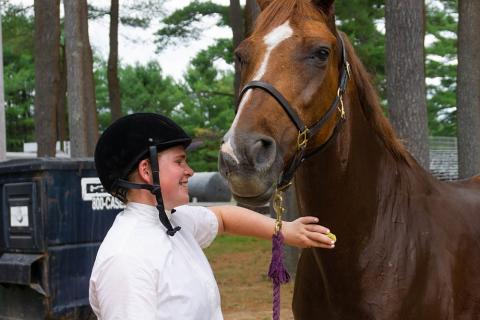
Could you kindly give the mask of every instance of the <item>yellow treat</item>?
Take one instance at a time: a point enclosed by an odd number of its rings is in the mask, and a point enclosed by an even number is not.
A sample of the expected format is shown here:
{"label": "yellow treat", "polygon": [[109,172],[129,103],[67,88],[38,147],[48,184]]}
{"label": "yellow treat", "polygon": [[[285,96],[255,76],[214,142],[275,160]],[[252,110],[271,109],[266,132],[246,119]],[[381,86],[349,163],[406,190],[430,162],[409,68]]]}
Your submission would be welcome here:
{"label": "yellow treat", "polygon": [[332,233],[330,232],[325,235],[330,238],[332,241],[336,242],[337,240],[336,236]]}

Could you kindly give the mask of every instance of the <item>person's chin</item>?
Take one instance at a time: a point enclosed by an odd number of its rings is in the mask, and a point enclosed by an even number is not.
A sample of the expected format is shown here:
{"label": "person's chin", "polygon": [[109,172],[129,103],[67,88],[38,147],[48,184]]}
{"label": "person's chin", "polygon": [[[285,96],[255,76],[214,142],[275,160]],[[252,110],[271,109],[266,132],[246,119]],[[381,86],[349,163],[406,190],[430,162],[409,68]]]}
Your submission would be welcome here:
{"label": "person's chin", "polygon": [[189,202],[189,198],[188,193],[185,195],[183,195],[177,199],[175,207],[176,207],[188,204]]}

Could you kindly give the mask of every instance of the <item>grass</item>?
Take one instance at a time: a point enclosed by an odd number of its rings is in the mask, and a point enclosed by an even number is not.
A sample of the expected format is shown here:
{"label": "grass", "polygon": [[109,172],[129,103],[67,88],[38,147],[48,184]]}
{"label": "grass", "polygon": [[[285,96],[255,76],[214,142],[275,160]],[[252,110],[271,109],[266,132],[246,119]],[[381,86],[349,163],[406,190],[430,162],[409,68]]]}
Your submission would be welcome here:
{"label": "grass", "polygon": [[[220,291],[222,302],[222,308],[225,320],[271,319],[272,301],[272,285],[267,275],[271,254],[271,242],[254,238],[225,235],[221,235],[205,251],[214,272]],[[291,303],[293,292],[293,282],[282,286],[281,310],[281,320],[293,319],[291,312]]]}

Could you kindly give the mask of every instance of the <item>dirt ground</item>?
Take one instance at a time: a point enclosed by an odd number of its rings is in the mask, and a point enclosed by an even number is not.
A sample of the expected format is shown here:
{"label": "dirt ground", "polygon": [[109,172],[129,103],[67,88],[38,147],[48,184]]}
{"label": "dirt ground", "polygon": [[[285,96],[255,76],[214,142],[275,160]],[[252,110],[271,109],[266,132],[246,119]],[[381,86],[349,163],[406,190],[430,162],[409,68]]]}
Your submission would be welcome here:
{"label": "dirt ground", "polygon": [[[271,254],[271,243],[268,241],[230,236],[221,236],[205,251],[210,262],[220,289],[222,304],[222,308],[225,320],[265,320],[272,319],[272,285],[267,275]],[[291,282],[281,287],[281,320],[293,320],[291,309],[291,304],[293,292],[293,283]]]}

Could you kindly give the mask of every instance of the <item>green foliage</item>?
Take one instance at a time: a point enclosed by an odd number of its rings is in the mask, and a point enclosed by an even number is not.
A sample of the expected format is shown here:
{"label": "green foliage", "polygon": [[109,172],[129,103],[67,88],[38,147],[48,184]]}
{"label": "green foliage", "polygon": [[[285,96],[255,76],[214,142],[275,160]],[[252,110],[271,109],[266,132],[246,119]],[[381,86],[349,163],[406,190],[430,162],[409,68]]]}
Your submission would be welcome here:
{"label": "green foliage", "polygon": [[[163,76],[160,65],[156,62],[151,61],[144,65],[137,64],[133,66],[122,66],[118,69],[121,91],[122,110],[123,114],[128,114],[138,112],[149,112],[160,113],[168,116],[172,116],[173,111],[179,104],[184,96],[180,88],[176,83],[173,78]],[[111,122],[108,93],[108,87],[106,75],[106,63],[102,60],[95,71],[96,86],[97,106],[99,113],[99,119],[101,131],[103,131]]]}
{"label": "green foliage", "polygon": [[445,6],[445,10],[431,5],[427,7],[427,33],[436,40],[426,48],[427,59],[426,60],[426,76],[436,80],[434,85],[431,84],[427,86],[427,102],[429,127],[430,135],[435,136],[456,136],[456,68],[457,24],[456,13],[457,15],[457,0],[444,0],[440,2]]}
{"label": "green foliage", "polygon": [[374,76],[375,82],[382,97],[386,97],[385,88],[385,58],[384,53],[385,47],[384,38],[384,34],[378,30],[376,24],[381,22],[384,18],[384,0],[351,0],[349,1],[340,1],[335,3],[336,16],[339,29],[343,31],[348,36],[361,60],[369,72]]}
{"label": "green foliage", "polygon": [[[454,136],[456,132],[456,62],[456,39],[458,8],[458,0],[438,0],[428,2],[426,9],[426,34],[435,39],[434,43],[426,47],[426,77],[435,80],[427,88],[428,123],[431,136]],[[382,100],[385,100],[386,94],[384,45],[384,36],[378,29],[375,24],[381,23],[384,18],[384,0],[350,0],[336,3],[336,12],[339,28],[348,35],[357,53],[364,64],[373,75]],[[443,4],[443,8],[438,6]]]}
{"label": "green foliage", "polygon": [[[163,7],[164,0],[138,0],[133,2],[129,2],[119,1],[119,22],[125,26],[144,28],[149,27],[153,17],[164,16]],[[110,5],[106,6],[95,6],[88,3],[88,19],[98,19],[110,15]]]}
{"label": "green foliage", "polygon": [[125,114],[134,112],[155,112],[164,114],[168,116],[171,115],[172,111],[177,105],[181,95],[172,77],[163,77],[160,65],[156,62],[149,62],[145,65],[127,66],[121,69],[119,74],[121,81],[121,88],[122,110]]}
{"label": "green foliage", "polygon": [[[159,64],[155,62],[130,66],[119,66],[119,73],[123,113],[144,112],[158,112],[174,118],[197,141],[201,141],[201,146],[189,155],[189,161],[195,171],[212,171],[217,169],[218,146],[221,138],[229,127],[234,117],[233,71],[220,71],[215,63],[222,60],[233,67],[233,56],[232,39],[218,39],[215,44],[197,54],[180,83],[164,75]],[[34,85],[33,34],[34,30],[33,19],[20,9],[7,6],[3,16],[4,57],[7,128],[7,147],[9,151],[20,151],[24,142],[34,140],[33,105]],[[427,91],[430,134],[435,135],[455,135],[456,121],[455,116],[456,96],[456,48],[457,0],[440,0],[446,9],[427,6],[427,33],[436,40],[427,49],[426,70],[427,76],[439,82],[428,86]],[[385,88],[384,49],[384,36],[377,26],[382,24],[384,5],[382,0],[353,0],[336,2],[337,24],[348,35],[361,59],[373,75],[383,97]],[[204,16],[217,17],[217,25],[224,26],[229,24],[228,7],[209,2],[194,1],[164,19],[162,28],[155,34],[158,51],[168,45],[198,38],[202,28],[200,21]],[[101,131],[110,123],[110,114],[105,61],[95,56],[96,95]],[[132,24],[143,26],[143,15],[133,15],[128,17]]]}
{"label": "green foliage", "polygon": [[173,12],[171,15],[162,20],[163,27],[155,33],[156,37],[155,42],[157,46],[157,51],[159,52],[168,45],[176,45],[189,40],[198,40],[201,33],[204,27],[200,26],[199,23],[205,16],[218,16],[219,18],[217,25],[222,26],[229,26],[229,20],[228,7],[224,6],[209,1],[205,2],[193,1],[186,6]]}
{"label": "green foliage", "polygon": [[35,80],[35,73],[33,55],[33,18],[25,16],[20,8],[12,6],[8,6],[2,16],[3,42],[4,74],[6,111],[7,151],[23,151],[23,142],[33,141],[34,129],[33,113]]}
{"label": "green foliage", "polygon": [[221,59],[231,62],[233,60],[231,39],[221,39],[217,43],[202,51],[193,59],[185,77],[185,82],[182,86],[184,97],[181,103],[181,107],[175,110],[174,118],[183,128],[197,140],[202,142],[201,147],[189,155],[189,162],[195,171],[217,171],[218,150],[221,138],[225,134],[234,118],[233,105],[234,107],[233,76],[232,71],[222,72],[214,68],[214,61]]}
{"label": "green foliage", "polygon": [[[163,76],[161,68],[157,62],[150,62],[145,65],[125,66],[120,66],[119,73],[123,114],[138,112],[150,112],[161,113],[171,117],[193,137],[199,147],[189,154],[189,163],[195,171],[216,171],[219,143],[233,119],[233,74],[229,71],[220,71],[215,68],[214,62],[221,59],[231,64],[233,60],[232,39],[220,39],[217,43],[202,51],[193,59],[182,83],[177,83],[170,77]],[[95,74],[97,105],[99,112],[99,120],[102,131],[111,123],[110,115],[105,62],[97,61]]]}

